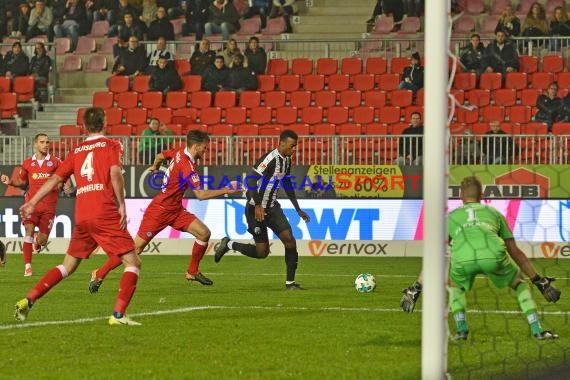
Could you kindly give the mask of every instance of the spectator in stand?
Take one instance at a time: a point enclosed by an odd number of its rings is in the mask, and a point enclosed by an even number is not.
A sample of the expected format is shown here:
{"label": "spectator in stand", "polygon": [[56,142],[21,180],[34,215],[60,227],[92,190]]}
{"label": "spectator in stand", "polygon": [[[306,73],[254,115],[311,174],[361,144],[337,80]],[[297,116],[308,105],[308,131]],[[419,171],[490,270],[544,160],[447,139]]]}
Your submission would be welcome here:
{"label": "spectator in stand", "polygon": [[496,34],[496,38],[494,42],[489,43],[485,50],[483,57],[482,65],[484,72],[497,72],[503,74],[503,80],[506,73],[515,72],[519,70],[519,56],[515,44],[508,40],[507,42],[505,33],[499,30]]}
{"label": "spectator in stand", "polygon": [[47,102],[48,98],[48,93],[47,89],[49,81],[49,73],[52,67],[51,57],[47,56],[44,43],[39,42],[35,44],[35,53],[30,62],[29,69],[29,75],[34,77],[35,86],[34,87],[35,93],[34,95],[35,99],[41,102]]}
{"label": "spectator in stand", "polygon": [[374,8],[373,11],[371,18],[366,21],[367,24],[374,24],[376,20],[377,17],[383,13],[382,10],[382,0],[377,0]]}
{"label": "spectator in stand", "polygon": [[30,18],[28,22],[28,29],[26,33],[26,41],[36,36],[43,35],[47,35],[49,40],[52,40],[53,36],[52,32],[53,16],[52,10],[50,7],[46,7],[45,1],[37,0],[34,7],[30,13]]}
{"label": "spectator in stand", "polygon": [[91,8],[93,13],[92,17],[94,21],[98,21],[107,20],[110,24],[110,25],[114,22],[117,9],[117,2],[114,0],[93,0],[93,5]]}
{"label": "spectator in stand", "polygon": [[558,122],[570,123],[570,92],[562,99],[561,100],[561,105],[559,113],[559,118]]}
{"label": "spectator in stand", "polygon": [[209,9],[211,2],[208,0],[190,0],[187,1],[185,17],[186,17],[186,22],[183,26],[183,35],[187,36],[192,33],[194,33],[198,41],[202,40],[203,35],[205,30],[205,25],[208,20],[209,14]]}
{"label": "spectator in stand", "polygon": [[275,18],[281,16],[283,17],[286,25],[285,33],[293,33],[291,22],[291,16],[297,13],[297,6],[294,0],[273,0],[273,4],[268,18]]}
{"label": "spectator in stand", "polygon": [[[570,36],[570,22],[564,7],[559,6],[554,9],[553,16],[550,23],[550,35],[554,37],[559,36],[567,37]],[[564,44],[565,39],[557,39],[553,38],[551,40],[551,44],[552,49],[556,51],[560,51],[562,47],[568,47],[567,43]]]}
{"label": "spectator in stand", "polygon": [[495,33],[502,31],[507,38],[516,37],[520,35],[521,26],[520,21],[514,12],[512,5],[507,5],[504,9],[499,20],[495,29]]}
{"label": "spectator in stand", "polygon": [[87,32],[86,27],[88,23],[85,9],[82,1],[76,0],[68,0],[66,6],[66,10],[61,20],[57,20],[53,28],[55,37],[59,38],[64,37],[69,37],[71,40],[71,46],[70,51],[74,51],[77,46],[79,35],[85,35]]}
{"label": "spectator in stand", "polygon": [[205,25],[205,35],[208,36],[215,34],[222,34],[225,41],[229,40],[230,35],[238,31],[240,27],[239,21],[240,16],[233,4],[227,0],[216,0],[209,6],[209,16],[208,21]]}
{"label": "spectator in stand", "polygon": [[513,155],[516,151],[517,147],[512,138],[503,131],[500,127],[499,121],[491,121],[489,125],[490,129],[481,140],[481,148],[483,156],[483,163],[490,164],[511,164],[513,161]]}
{"label": "spectator in stand", "polygon": [[4,58],[5,76],[13,80],[15,77],[28,75],[29,69],[29,60],[26,54],[23,52],[22,47],[20,42],[13,42],[11,51],[7,52]]}
{"label": "spectator in stand", "polygon": [[[19,38],[26,35],[26,41],[28,34],[27,32],[29,28],[31,15],[30,5],[27,3],[22,3],[19,7],[19,12],[17,18],[18,22],[17,23],[17,28],[12,34],[13,37]],[[35,35],[41,35],[39,33]]]}
{"label": "spectator in stand", "polygon": [[420,56],[418,52],[416,52],[411,55],[411,65],[405,68],[403,73],[402,80],[399,86],[400,89],[407,89],[413,91],[414,96],[419,89],[423,88],[424,74],[424,70],[422,66],[420,66]]}
{"label": "spectator in stand", "polygon": [[[525,37],[545,37],[550,35],[549,24],[547,20],[545,10],[543,6],[540,3],[536,2],[532,4],[532,5],[527,14],[522,26],[521,31],[521,35]],[[540,46],[544,41],[538,40],[533,41]]]}
{"label": "spectator in stand", "polygon": [[382,0],[382,8],[384,16],[392,17],[396,26],[395,28],[398,29],[402,22],[405,13],[404,8],[403,0]]}
{"label": "spectator in stand", "polygon": [[[418,112],[411,113],[410,126],[402,131],[402,134],[399,139],[399,148],[398,152],[399,156],[394,162],[393,165],[403,166],[404,165],[422,165],[423,147],[423,141],[424,127],[421,118],[421,114]],[[409,137],[411,136],[417,136],[415,137]]]}
{"label": "spectator in stand", "polygon": [[171,65],[175,57],[167,50],[166,43],[166,39],[163,37],[159,37],[157,40],[156,49],[151,52],[148,57],[149,63],[149,69],[152,69],[158,66],[158,59],[161,57],[165,57],[168,61],[169,65]]}
{"label": "spectator in stand", "polygon": [[203,75],[203,74],[207,68],[213,65],[216,54],[213,50],[210,50],[210,43],[208,39],[204,39],[199,43],[199,48],[195,50],[191,57],[189,61],[191,65],[190,75]]}
{"label": "spectator in stand", "polygon": [[263,47],[259,47],[259,39],[254,36],[249,38],[248,46],[245,50],[244,54],[247,60],[249,68],[254,71],[256,75],[265,74],[266,70],[267,62],[267,55]]}
{"label": "spectator in stand", "polygon": [[11,35],[13,31],[17,30],[17,16],[19,12],[19,8],[20,0],[7,0],[3,1],[0,1],[0,38]]}
{"label": "spectator in stand", "polygon": [[139,142],[139,164],[149,165],[154,162],[155,156],[163,150],[168,148],[169,143],[174,139],[164,136],[173,136],[172,132],[162,123],[158,119],[154,118],[150,120],[148,127],[142,133]]}
{"label": "spectator in stand", "polygon": [[539,122],[547,123],[549,132],[551,132],[553,123],[557,121],[562,104],[562,99],[557,96],[558,86],[556,82],[553,82],[549,84],[546,94],[543,94],[538,97],[536,107],[539,109],[534,118],[534,121]]}
{"label": "spectator in stand", "polygon": [[[226,48],[222,51],[220,55],[224,56],[224,62],[226,66],[226,67],[231,68],[233,61],[235,56],[240,55],[242,54],[239,49],[237,45],[237,41],[233,38],[230,38],[227,43]],[[247,59],[244,56],[244,59],[243,66],[247,67],[248,65]]]}
{"label": "spectator in stand", "polygon": [[[157,19],[157,14],[158,8],[155,0],[144,0],[142,6],[142,12],[138,19],[147,26],[145,27],[149,28],[152,22]],[[164,11],[165,16],[167,11]],[[150,36],[146,38],[151,39]],[[156,38],[151,38],[154,39]]]}
{"label": "spectator in stand", "polygon": [[484,45],[480,42],[480,38],[479,34],[475,33],[471,35],[470,44],[465,47],[460,54],[460,62],[462,66],[465,71],[474,72],[479,76],[482,70],[482,60],[485,49]]}
{"label": "spectator in stand", "polygon": [[229,84],[229,69],[225,66],[224,61],[224,57],[220,55],[215,57],[214,65],[207,68],[202,77],[202,90],[206,91],[210,91],[212,94],[225,88],[228,88]]}
{"label": "spectator in stand", "polygon": [[167,56],[161,56],[158,60],[158,65],[150,70],[150,75],[149,88],[154,91],[160,91],[165,95],[170,91],[176,91],[181,90],[183,85],[181,79],[173,65],[169,65],[169,61]]}
{"label": "spectator in stand", "polygon": [[261,26],[262,30],[266,27],[267,21],[267,17],[269,13],[271,6],[271,0],[251,0],[248,8],[244,15],[244,19],[248,19],[258,15],[260,16]]}
{"label": "spectator in stand", "polygon": [[150,23],[148,30],[147,39],[150,40],[155,40],[160,37],[164,37],[168,41],[174,41],[175,39],[174,29],[173,25],[167,17],[166,9],[160,6],[156,12],[156,19]]}
{"label": "spectator in stand", "polygon": [[135,76],[144,74],[147,68],[148,63],[144,47],[140,46],[137,37],[131,36],[128,41],[128,47],[121,50],[112,70],[112,75],[118,75],[129,76],[131,79],[131,88],[132,86],[132,81]]}
{"label": "spectator in stand", "polygon": [[[109,37],[113,37],[119,35],[119,28],[121,24],[124,24],[125,20],[125,16],[128,12],[130,14],[133,20],[138,20],[138,12],[136,8],[129,4],[127,0],[119,0],[117,5],[116,12],[114,12],[114,18],[111,24],[108,34]],[[144,31],[141,27],[141,31],[144,32]],[[124,40],[127,41],[127,39]]]}
{"label": "spectator in stand", "polygon": [[144,37],[144,30],[140,23],[135,20],[135,14],[129,12],[125,12],[123,21],[118,26],[118,38],[124,41],[128,41],[130,36],[135,36],[140,42]]}
{"label": "spectator in stand", "polygon": [[257,76],[252,70],[243,66],[244,57],[240,54],[235,56],[233,61],[232,66],[229,70],[228,87],[229,90],[234,91],[239,95],[243,91],[253,90],[257,90],[258,86]]}

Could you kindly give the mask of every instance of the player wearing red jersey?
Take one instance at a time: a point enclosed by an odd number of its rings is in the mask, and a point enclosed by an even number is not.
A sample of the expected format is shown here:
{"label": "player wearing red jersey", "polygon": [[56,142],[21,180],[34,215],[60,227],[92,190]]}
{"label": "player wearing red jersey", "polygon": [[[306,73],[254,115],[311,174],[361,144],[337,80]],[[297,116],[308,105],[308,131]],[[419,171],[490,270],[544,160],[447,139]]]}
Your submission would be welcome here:
{"label": "player wearing red jersey", "polygon": [[[25,159],[22,164],[18,177],[13,180],[8,175],[1,175],[0,180],[3,184],[22,188],[29,187],[25,197],[26,202],[30,200],[40,188],[60,166],[61,162],[59,158],[49,154],[49,139],[46,134],[40,133],[35,136],[34,141],[34,155]],[[48,237],[53,224],[58,196],[59,187],[55,186],[46,196],[41,204],[39,204],[29,218],[25,218],[22,223],[25,227],[25,234],[23,246],[23,254],[25,266],[24,277],[32,276],[32,255],[33,251],[39,252],[47,243]],[[39,233],[34,236],[35,227],[39,228]]]}
{"label": "player wearing red jersey", "polygon": [[48,271],[28,293],[25,298],[16,303],[15,318],[21,321],[25,320],[32,305],[63,279],[74,272],[83,259],[87,259],[95,248],[99,245],[109,256],[118,257],[125,267],[120,283],[118,295],[113,315],[109,319],[109,325],[136,325],[140,324],[126,317],[125,312],[136,289],[141,263],[134,251],[134,243],[126,228],[126,212],[124,196],[124,181],[121,162],[122,147],[119,142],[107,138],[102,135],[106,125],[105,112],[100,108],[88,108],[84,116],[84,124],[89,134],[88,138],[71,152],[63,163],[44,185],[20,209],[22,216],[27,217],[32,214],[37,204],[57,185],[63,182],[73,174],[77,185],[75,216],[75,224],[67,253],[62,264]]}
{"label": "player wearing red jersey", "polygon": [[[164,177],[164,184],[160,193],[155,196],[145,212],[135,240],[136,253],[140,254],[151,240],[161,231],[168,226],[177,230],[190,233],[196,238],[192,250],[191,259],[186,272],[186,280],[191,281],[196,281],[204,285],[212,285],[213,281],[202,274],[199,270],[199,264],[207,248],[211,233],[208,227],[193,214],[187,211],[181,204],[185,191],[190,188],[199,200],[204,200],[227,194],[241,192],[236,182],[232,182],[230,186],[219,189],[202,189],[197,169],[197,160],[201,158],[206,150],[209,142],[209,135],[199,130],[192,130],[187,134],[186,148],[167,150],[157,155],[150,172],[158,171],[164,160],[171,160]],[[93,271],[89,287],[90,293],[97,293],[103,280],[110,271],[119,265],[117,259],[111,256],[100,269]]]}

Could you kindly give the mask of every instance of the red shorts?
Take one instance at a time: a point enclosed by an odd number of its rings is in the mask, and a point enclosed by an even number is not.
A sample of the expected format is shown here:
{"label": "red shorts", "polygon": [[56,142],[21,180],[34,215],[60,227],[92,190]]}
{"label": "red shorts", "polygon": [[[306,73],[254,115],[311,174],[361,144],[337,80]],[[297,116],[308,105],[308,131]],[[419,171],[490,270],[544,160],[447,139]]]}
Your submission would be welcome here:
{"label": "red shorts", "polygon": [[67,254],[77,258],[83,259],[88,258],[98,245],[104,250],[107,255],[113,255],[120,256],[135,250],[134,241],[126,229],[120,229],[119,225],[120,219],[118,214],[114,218],[100,218],[93,220],[86,220],[75,224],[68,249]]}
{"label": "red shorts", "polygon": [[56,213],[52,210],[46,211],[39,210],[41,211],[34,211],[29,218],[25,218],[22,223],[24,225],[28,224],[32,224],[39,228],[40,233],[47,235],[49,234],[53,225],[54,218]]}
{"label": "red shorts", "polygon": [[149,206],[145,212],[137,234],[140,238],[147,242],[151,240],[166,227],[169,226],[179,231],[186,231],[188,227],[197,217],[182,207],[177,211],[172,212],[164,209],[159,206]]}

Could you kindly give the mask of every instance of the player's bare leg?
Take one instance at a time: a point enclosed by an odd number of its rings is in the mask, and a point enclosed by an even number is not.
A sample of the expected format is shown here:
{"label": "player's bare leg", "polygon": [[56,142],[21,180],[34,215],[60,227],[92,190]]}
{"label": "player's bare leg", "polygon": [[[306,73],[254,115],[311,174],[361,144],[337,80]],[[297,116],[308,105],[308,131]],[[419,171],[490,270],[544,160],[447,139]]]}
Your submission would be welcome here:
{"label": "player's bare leg", "polygon": [[118,325],[127,326],[140,325],[140,323],[133,321],[125,315],[126,310],[135,292],[141,267],[141,263],[139,255],[132,251],[118,257],[125,268],[120,281],[119,290],[113,314],[108,321],[109,325]]}
{"label": "player's bare leg", "polygon": [[32,276],[32,260],[34,237],[34,233],[35,225],[31,223],[25,223],[25,235],[23,245],[23,257],[25,266],[24,275],[27,277]]}
{"label": "player's bare leg", "polygon": [[80,264],[82,260],[66,254],[63,263],[48,271],[36,284],[33,289],[29,291],[26,297],[16,303],[14,316],[16,320],[25,321],[29,312],[34,303],[62,280],[72,274]]}
{"label": "player's bare leg", "polygon": [[234,250],[246,256],[257,259],[263,259],[267,257],[270,253],[269,246],[269,242],[257,242],[255,245],[251,244],[242,243],[231,241],[228,237],[224,237],[216,248],[214,261],[218,263],[225,254],[230,250]]}
{"label": "player's bare leg", "polygon": [[[91,272],[91,278],[89,284],[89,292],[92,294],[96,294],[109,272],[120,266],[123,262],[120,257],[113,255],[109,255],[107,260],[101,268],[95,269]],[[137,235],[134,240],[135,246],[135,252],[138,256],[142,253],[150,241],[146,241]]]}
{"label": "player's bare leg", "polygon": [[37,253],[40,253],[43,248],[47,245],[48,239],[48,235],[44,233],[40,232],[36,234],[34,234],[33,251]]}
{"label": "player's bare leg", "polygon": [[199,270],[199,265],[206,251],[211,234],[209,228],[202,222],[198,219],[195,219],[188,227],[186,231],[194,236],[196,239],[193,246],[191,258],[186,274],[186,279],[189,281],[195,281],[200,283],[203,285],[213,285],[213,281],[202,274]]}
{"label": "player's bare leg", "polygon": [[298,253],[296,245],[296,241],[292,233],[292,229],[288,229],[279,233],[279,237],[283,244],[285,248],[286,277],[286,282],[285,286],[286,290],[304,290],[299,284],[295,282],[295,277],[296,271],[298,264]]}

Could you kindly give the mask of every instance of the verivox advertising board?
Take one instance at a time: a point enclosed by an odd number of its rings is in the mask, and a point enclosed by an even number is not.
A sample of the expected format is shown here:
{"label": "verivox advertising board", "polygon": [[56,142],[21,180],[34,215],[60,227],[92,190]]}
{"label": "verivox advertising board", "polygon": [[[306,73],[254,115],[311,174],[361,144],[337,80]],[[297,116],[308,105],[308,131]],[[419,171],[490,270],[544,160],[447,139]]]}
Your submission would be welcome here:
{"label": "verivox advertising board", "polygon": [[[300,200],[300,206],[311,216],[311,221],[307,224],[299,217],[288,199],[280,201],[292,227],[294,235],[299,240],[336,241],[360,241],[423,240],[423,200],[364,199],[356,200],[341,199],[329,200],[319,200]],[[499,209],[507,218],[517,240],[535,242],[563,242],[570,241],[570,200],[491,200],[487,203]],[[204,201],[185,199],[184,204],[186,208],[195,214],[208,225],[212,233],[212,239],[220,239],[226,235],[234,239],[250,239],[244,214],[246,201],[242,199],[219,199]],[[24,231],[18,211],[23,198],[2,198],[0,209],[0,237],[15,238],[23,236]],[[60,199],[55,224],[51,237],[70,237],[73,224],[74,205],[72,199]],[[138,229],[144,212],[151,199],[127,199],[128,228],[133,237]],[[155,237],[159,238],[190,238],[190,235],[167,228]],[[460,200],[449,200],[449,211],[461,205]]]}

